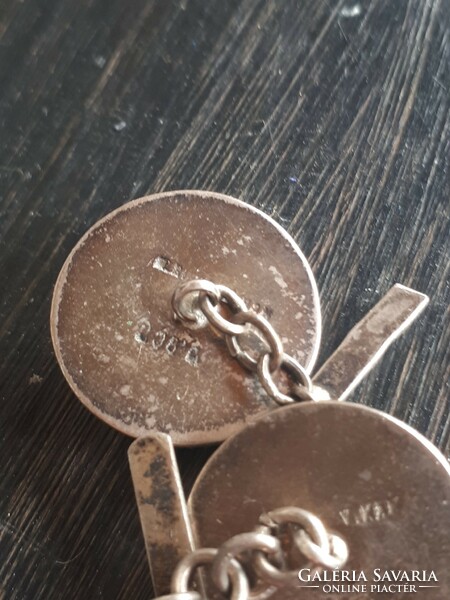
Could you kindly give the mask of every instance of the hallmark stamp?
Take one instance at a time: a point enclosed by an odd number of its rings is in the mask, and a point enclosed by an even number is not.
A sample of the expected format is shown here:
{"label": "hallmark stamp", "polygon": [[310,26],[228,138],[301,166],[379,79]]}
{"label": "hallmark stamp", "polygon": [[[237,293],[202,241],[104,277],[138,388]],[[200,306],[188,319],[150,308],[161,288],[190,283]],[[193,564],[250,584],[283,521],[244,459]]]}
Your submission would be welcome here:
{"label": "hallmark stamp", "polygon": [[346,508],[339,511],[339,515],[343,523],[348,526],[363,526],[383,521],[395,516],[399,509],[400,499],[397,495],[394,498],[377,501],[377,500],[362,504],[356,507]]}

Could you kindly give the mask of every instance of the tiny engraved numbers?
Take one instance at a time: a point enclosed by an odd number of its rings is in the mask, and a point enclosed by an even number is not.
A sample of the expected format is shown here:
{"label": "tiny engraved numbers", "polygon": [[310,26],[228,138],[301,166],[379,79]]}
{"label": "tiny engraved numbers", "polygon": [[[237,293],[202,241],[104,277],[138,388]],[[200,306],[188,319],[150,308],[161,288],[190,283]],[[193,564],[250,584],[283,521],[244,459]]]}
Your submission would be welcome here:
{"label": "tiny engraved numbers", "polygon": [[343,523],[348,526],[364,526],[369,524],[383,521],[392,517],[397,513],[399,508],[400,498],[397,496],[390,499],[379,501],[370,501],[372,502],[362,504],[356,507],[342,509],[338,512]]}

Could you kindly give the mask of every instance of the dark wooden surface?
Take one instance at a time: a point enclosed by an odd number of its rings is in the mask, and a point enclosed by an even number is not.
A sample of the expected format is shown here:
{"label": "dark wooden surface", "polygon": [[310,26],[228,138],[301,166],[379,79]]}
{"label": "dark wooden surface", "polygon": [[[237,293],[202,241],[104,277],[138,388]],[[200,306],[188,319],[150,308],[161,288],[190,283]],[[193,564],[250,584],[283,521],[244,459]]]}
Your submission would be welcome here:
{"label": "dark wooden surface", "polygon": [[[89,225],[124,201],[156,191],[183,188],[207,188],[239,197],[265,210],[292,233],[310,260],[321,290],[324,319],[323,359],[337,346],[349,329],[395,281],[429,293],[432,301],[425,314],[395,346],[352,398],[390,412],[413,425],[445,451],[449,441],[448,367],[449,363],[448,312],[450,105],[449,3],[445,1],[374,1],[152,0],[1,0],[0,9],[1,360],[0,365],[0,600],[77,599],[150,599],[152,592],[126,458],[129,440],[96,420],[74,397],[60,373],[52,351],[48,323],[52,287],[68,252]],[[210,449],[179,451],[183,474],[188,484]]]}

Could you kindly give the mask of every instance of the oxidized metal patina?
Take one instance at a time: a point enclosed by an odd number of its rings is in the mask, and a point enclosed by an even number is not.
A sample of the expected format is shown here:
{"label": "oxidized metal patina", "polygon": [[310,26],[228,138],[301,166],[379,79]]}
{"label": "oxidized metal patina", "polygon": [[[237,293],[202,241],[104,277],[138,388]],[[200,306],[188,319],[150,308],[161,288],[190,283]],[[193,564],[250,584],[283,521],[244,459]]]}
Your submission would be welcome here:
{"label": "oxidized metal patina", "polygon": [[318,294],[310,268],[292,238],[271,219],[251,206],[226,196],[207,192],[182,191],[150,196],[124,205],[94,225],[74,248],[62,269],[54,293],[51,321],[52,336],[56,354],[64,374],[79,399],[97,416],[124,433],[137,437],[160,431],[170,434],[175,444],[190,445],[221,441],[243,427],[246,423],[274,406],[253,376],[231,360],[224,341],[211,335],[211,330],[187,329],[173,318],[171,299],[177,285],[184,280],[206,278],[238,290],[247,303],[266,317],[280,333],[285,348],[310,372],[317,354],[320,335],[320,315]]}
{"label": "oxidized metal patina", "polygon": [[[349,556],[345,569],[349,571],[364,571],[368,579],[366,592],[324,594],[321,583],[299,580],[297,589],[283,588],[272,596],[273,600],[322,600],[326,598],[366,600],[379,597],[411,598],[414,594],[400,590],[393,595],[371,593],[375,570],[386,571],[399,570],[435,573],[437,582],[415,582],[418,597],[433,600],[442,600],[450,596],[449,560],[450,555],[450,469],[444,458],[434,446],[416,431],[394,418],[367,407],[330,401],[299,404],[279,409],[251,424],[223,444],[206,464],[193,489],[188,505],[196,547],[218,547],[232,536],[252,529],[258,522],[259,514],[285,506],[296,506],[319,515],[328,530],[337,534],[347,543]],[[291,568],[307,566],[300,555],[293,553]],[[223,598],[212,589],[207,598]]]}

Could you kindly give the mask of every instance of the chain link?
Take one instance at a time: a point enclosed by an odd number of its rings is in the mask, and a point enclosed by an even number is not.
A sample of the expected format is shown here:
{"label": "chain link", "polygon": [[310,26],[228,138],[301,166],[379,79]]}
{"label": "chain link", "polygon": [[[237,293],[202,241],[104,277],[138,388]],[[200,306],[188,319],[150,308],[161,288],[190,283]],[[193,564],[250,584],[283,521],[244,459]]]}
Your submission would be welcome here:
{"label": "chain link", "polygon": [[[230,600],[268,600],[278,589],[297,587],[299,583],[298,571],[306,565],[302,565],[295,569],[287,569],[287,557],[282,549],[281,537],[288,531],[290,545],[298,550],[309,561],[306,566],[316,570],[341,568],[348,559],[348,550],[345,541],[337,535],[329,533],[320,519],[311,512],[294,507],[286,507],[260,515],[259,523],[252,532],[240,534],[232,537],[217,549],[207,548],[196,550],[181,560],[174,572],[171,584],[171,594],[161,596],[156,600],[202,600],[202,595],[198,592],[190,589],[196,570],[203,566],[209,566],[212,581],[216,588]],[[254,572],[260,580],[252,589],[249,580],[248,557]]]}
{"label": "chain link", "polygon": [[241,555],[250,549],[253,552],[259,552],[264,556],[268,555],[272,558],[279,564],[282,562],[283,558],[280,541],[275,537],[268,533],[264,533],[260,531],[240,534],[233,537],[222,545],[219,549],[211,570],[212,579],[217,588],[223,593],[227,592],[229,585],[229,580],[228,573],[231,562],[236,557]]}
{"label": "chain link", "polygon": [[[226,542],[218,549],[201,549],[190,554],[179,563],[172,578],[172,593],[157,600],[203,600],[200,592],[189,590],[196,570],[201,566],[210,565],[211,579],[218,590],[231,600],[267,600],[279,587],[290,587],[298,585],[298,570],[287,568],[287,560],[281,544],[281,537],[288,530],[291,546],[309,561],[308,565],[316,569],[334,569],[342,567],[348,559],[348,550],[345,541],[337,535],[329,533],[320,519],[310,512],[294,507],[288,507],[261,515],[259,524],[252,532],[236,535]],[[244,300],[231,289],[205,280],[192,280],[178,286],[172,298],[172,304],[176,317],[189,327],[196,329],[209,325],[217,335],[224,337],[230,353],[246,369],[256,372],[263,387],[270,397],[279,404],[286,404],[301,400],[314,400],[314,388],[307,372],[293,357],[284,352],[280,338],[268,320],[260,314],[248,308]],[[259,583],[252,589],[242,562],[249,555]],[[287,394],[277,381],[284,376],[288,381]]]}
{"label": "chain link", "polygon": [[[321,568],[335,569],[343,567],[348,558],[348,551],[346,543],[338,536],[328,533],[322,521],[311,512],[294,507],[287,507],[270,512],[261,516],[260,521],[265,524],[263,531],[267,534],[280,535],[284,527],[288,526],[296,528],[291,533],[293,544],[310,562],[310,566],[317,565]],[[295,586],[298,582],[298,570],[292,570],[280,569],[266,558],[261,552],[255,556],[255,569],[260,578],[270,584],[278,586]]]}
{"label": "chain link", "polygon": [[268,320],[262,315],[248,308],[244,300],[235,292],[226,286],[215,284],[208,280],[198,279],[180,284],[176,289],[172,298],[172,305],[176,318],[181,321],[188,327],[198,329],[208,325],[219,335],[224,337],[230,354],[246,369],[257,373],[260,382],[267,394],[278,404],[287,404],[301,400],[315,400],[314,387],[306,370],[291,356],[285,353],[280,337]]}
{"label": "chain link", "polygon": [[[213,299],[204,291],[199,294],[199,303],[202,310],[210,325],[221,333],[227,336],[239,336],[245,332],[245,324],[240,324],[234,320],[233,316],[237,316],[248,309],[243,300],[230,289],[223,286],[216,286],[219,296],[218,300],[214,303]],[[229,309],[233,315],[231,319],[227,319],[222,316],[219,309],[224,305]]]}

